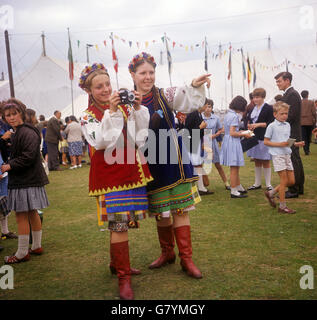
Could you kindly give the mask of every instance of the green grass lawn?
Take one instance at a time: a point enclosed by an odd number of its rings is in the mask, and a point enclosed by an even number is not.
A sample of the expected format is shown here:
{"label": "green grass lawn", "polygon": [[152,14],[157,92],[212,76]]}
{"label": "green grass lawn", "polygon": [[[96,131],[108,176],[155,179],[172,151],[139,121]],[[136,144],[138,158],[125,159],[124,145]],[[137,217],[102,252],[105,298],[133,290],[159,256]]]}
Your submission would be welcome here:
{"label": "green grass lawn", "polygon": [[[141,227],[130,231],[130,254],[132,265],[142,270],[142,275],[132,277],[132,283],[136,299],[152,300],[159,299],[317,299],[316,276],[314,290],[301,290],[299,283],[302,276],[299,271],[301,266],[310,265],[317,271],[317,145],[312,144],[310,157],[301,154],[305,169],[305,195],[288,201],[288,206],[298,211],[295,215],[281,215],[269,206],[263,194],[263,189],[250,192],[247,199],[231,199],[215,169],[210,173],[211,181],[210,189],[215,191],[214,195],[204,196],[202,201],[191,215],[193,258],[203,273],[203,279],[199,280],[188,277],[182,272],[177,258],[176,263],[157,270],[151,270],[147,267],[160,253],[155,220],[148,218],[141,222]],[[43,233],[43,247],[46,253],[41,256],[32,256],[30,262],[14,265],[14,290],[0,290],[0,299],[76,299],[119,299],[118,294],[117,278],[109,273],[109,231],[98,228],[97,221],[95,199],[88,197],[88,182],[89,166],[85,165],[80,169],[49,173],[50,184],[46,188],[51,206],[44,210]],[[246,159],[246,166],[241,169],[241,182],[246,188],[254,183],[254,163]],[[0,255],[1,266],[4,256],[14,253],[17,247],[17,240],[5,240],[0,242],[5,248]],[[11,231],[17,231],[14,214],[9,217],[9,226]],[[278,182],[277,175],[273,173],[273,185]]]}

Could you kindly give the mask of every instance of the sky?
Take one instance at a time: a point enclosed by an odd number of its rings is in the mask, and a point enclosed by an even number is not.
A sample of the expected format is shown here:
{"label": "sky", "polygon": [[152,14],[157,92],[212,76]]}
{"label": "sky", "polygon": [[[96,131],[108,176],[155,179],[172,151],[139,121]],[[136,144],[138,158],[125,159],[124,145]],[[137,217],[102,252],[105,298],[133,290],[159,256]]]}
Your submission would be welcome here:
{"label": "sky", "polygon": [[[103,62],[106,66],[112,65],[111,44],[109,37],[112,31],[116,37],[114,42],[120,66],[127,65],[135,54],[142,51],[150,52],[159,63],[162,54],[162,62],[166,63],[165,47],[161,39],[166,32],[173,62],[205,58],[202,43],[206,37],[210,54],[218,52],[220,42],[223,49],[228,48],[230,42],[234,48],[244,47],[244,51],[267,48],[267,37],[271,37],[272,47],[281,48],[286,46],[311,44],[316,42],[317,20],[317,1],[311,0],[206,0],[162,0],[158,1],[146,0],[117,0],[113,1],[89,0],[50,1],[44,0],[0,0],[0,72],[7,73],[5,46],[3,31],[5,23],[9,27],[10,43],[14,74],[21,73],[35,63],[42,51],[41,32],[45,33],[46,55],[60,59],[67,60],[68,41],[67,28],[69,28],[74,57],[74,61],[83,62],[87,61],[86,44],[94,44],[89,50],[89,62]],[[11,15],[5,10],[9,5]],[[132,47],[128,45],[132,40]]]}

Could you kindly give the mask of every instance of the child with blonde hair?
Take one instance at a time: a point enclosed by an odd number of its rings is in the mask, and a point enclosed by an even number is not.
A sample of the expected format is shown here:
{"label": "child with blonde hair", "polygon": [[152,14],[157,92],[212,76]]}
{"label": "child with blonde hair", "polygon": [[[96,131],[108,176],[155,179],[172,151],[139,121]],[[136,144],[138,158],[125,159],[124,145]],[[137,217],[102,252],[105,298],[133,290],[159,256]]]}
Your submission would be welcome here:
{"label": "child with blonde hair", "polygon": [[295,147],[299,147],[305,145],[304,141],[296,142],[290,138],[290,124],[286,121],[288,117],[289,105],[281,101],[277,101],[273,107],[273,113],[275,120],[267,128],[264,138],[264,145],[268,146],[269,152],[272,156],[274,171],[279,173],[280,184],[271,191],[265,191],[265,195],[271,206],[275,208],[276,204],[274,200],[274,194],[279,193],[280,202],[278,210],[278,213],[293,214],[297,211],[291,209],[286,206],[285,197],[285,188],[294,185],[295,182],[294,171],[291,159],[291,155],[292,151],[290,147],[294,144]]}

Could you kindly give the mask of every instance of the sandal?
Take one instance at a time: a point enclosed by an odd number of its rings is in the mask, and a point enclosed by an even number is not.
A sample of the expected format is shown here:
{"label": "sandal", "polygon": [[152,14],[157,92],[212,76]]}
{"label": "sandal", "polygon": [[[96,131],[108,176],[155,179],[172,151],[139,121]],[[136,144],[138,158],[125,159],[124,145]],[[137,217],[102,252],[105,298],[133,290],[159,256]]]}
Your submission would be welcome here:
{"label": "sandal", "polygon": [[28,253],[26,256],[21,259],[18,259],[15,255],[11,256],[7,256],[4,258],[5,264],[12,264],[16,263],[25,262],[29,260],[30,259],[30,255]]}
{"label": "sandal", "polygon": [[17,239],[18,237],[15,233],[11,232],[6,233],[8,234],[4,234],[2,233],[1,237],[8,239]]}
{"label": "sandal", "polygon": [[31,254],[40,255],[43,253],[43,249],[41,246],[40,248],[34,249],[35,250],[29,249],[29,253]]}

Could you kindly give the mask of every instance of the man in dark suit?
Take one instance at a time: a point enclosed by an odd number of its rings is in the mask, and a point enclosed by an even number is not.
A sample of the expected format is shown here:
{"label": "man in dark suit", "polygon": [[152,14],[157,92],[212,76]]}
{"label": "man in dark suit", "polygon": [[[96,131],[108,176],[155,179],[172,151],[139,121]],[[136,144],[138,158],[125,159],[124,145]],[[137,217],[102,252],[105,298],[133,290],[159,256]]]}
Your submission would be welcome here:
{"label": "man in dark suit", "polygon": [[[290,138],[294,138],[298,142],[302,140],[301,135],[301,98],[298,92],[291,86],[292,80],[292,74],[288,71],[279,73],[275,76],[276,84],[280,90],[284,91],[283,100],[286,103],[290,106],[288,116],[287,122],[290,124],[291,130]],[[296,198],[300,194],[304,194],[304,183],[305,179],[303,166],[298,148],[293,145],[291,148],[292,150],[291,158],[294,169],[295,180],[295,184],[288,188],[285,197],[288,198]]]}
{"label": "man in dark suit", "polygon": [[301,120],[302,138],[305,142],[304,151],[306,156],[310,154],[310,144],[312,135],[312,131],[314,128],[316,124],[316,110],[315,106],[314,101],[308,99],[309,93],[306,89],[301,92],[302,99],[301,112]]}
{"label": "man in dark suit", "polygon": [[62,141],[61,132],[61,124],[60,126],[61,112],[59,111],[55,111],[53,117],[49,119],[47,126],[46,132],[45,139],[47,145],[48,159],[48,166],[50,171],[57,171],[61,170],[59,167],[59,159],[58,144],[61,139]]}

